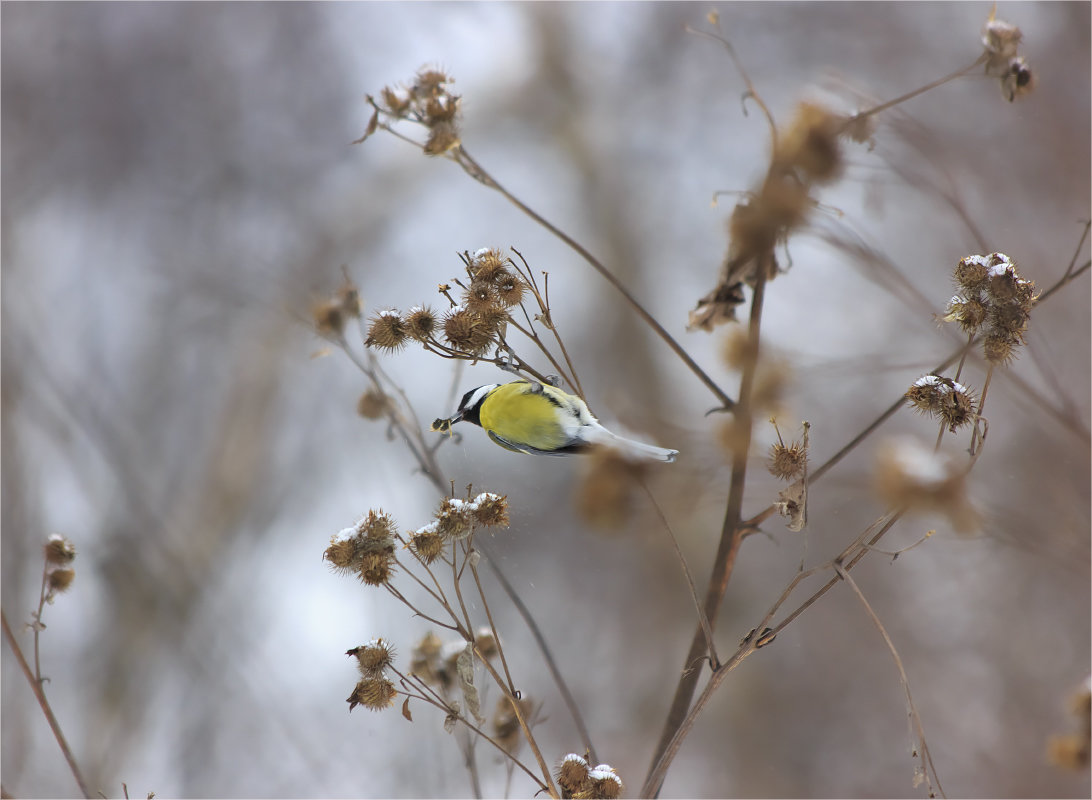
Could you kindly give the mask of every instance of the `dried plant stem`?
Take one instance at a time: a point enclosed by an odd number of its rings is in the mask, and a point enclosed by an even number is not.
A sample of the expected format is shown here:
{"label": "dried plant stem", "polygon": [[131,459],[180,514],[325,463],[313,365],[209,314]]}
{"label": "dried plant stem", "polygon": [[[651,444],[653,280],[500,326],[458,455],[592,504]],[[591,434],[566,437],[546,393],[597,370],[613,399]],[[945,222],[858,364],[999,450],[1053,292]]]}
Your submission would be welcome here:
{"label": "dried plant stem", "polygon": [[984,63],[989,57],[989,53],[983,53],[973,62],[967,66],[910,92],[856,114],[847,121],[847,125],[859,119],[877,114],[892,107],[900,104],[951,81],[963,76]]}
{"label": "dried plant stem", "polygon": [[921,763],[921,773],[930,797],[934,795],[930,778],[931,772],[941,796],[945,796],[933,763],[925,735],[924,728],[913,700],[908,677],[898,652],[888,633],[856,582],[837,560],[833,565],[841,580],[845,582],[856,595],[870,618],[881,634],[898,670],[900,683],[905,693],[907,708],[913,732],[919,742],[915,752]]}
{"label": "dried plant stem", "polygon": [[505,757],[507,761],[525,772],[539,787],[539,791],[549,791],[550,787],[543,783],[539,777],[524,764],[510,753],[490,735],[456,711],[445,698],[438,694],[429,686],[415,676],[407,676],[393,667],[389,668],[398,676],[403,687],[407,689],[412,686],[417,693],[407,691],[403,693],[408,697],[420,700],[440,710],[460,722],[495,748]]}
{"label": "dried plant stem", "polygon": [[590,735],[577,704],[553,657],[552,652],[526,606],[503,574],[488,555],[487,561],[493,573],[513,604],[526,622],[545,660],[546,665],[560,692],[564,702],[573,720],[583,744],[593,761],[598,761]]}
{"label": "dried plant stem", "polygon": [[29,665],[13,633],[5,614],[0,609],[0,622],[2,626],[4,635],[16,658],[30,686],[63,754],[83,797],[88,799],[92,796],[72,752],[67,743],[60,726],[45,695],[40,678],[36,678]]}
{"label": "dried plant stem", "polygon": [[699,622],[705,635],[711,669],[716,669],[720,664],[719,658],[716,651],[712,628],[700,602],[692,575],[675,535],[663,512],[644,480],[640,479],[640,483],[657,513],[666,532],[667,532],[677,557],[683,570]]}
{"label": "dried plant stem", "polygon": [[[735,408],[734,425],[739,426],[740,440],[733,457],[728,501],[719,544],[704,604],[705,617],[709,626],[714,626],[743,539],[747,529],[740,524],[747,469],[747,457],[753,425],[751,402],[758,362],[761,322],[766,280],[773,253],[760,256],[750,310],[748,341],[748,352],[742,372],[738,404]],[[699,624],[692,640],[663,730],[652,759],[652,764],[641,795],[654,798],[659,792],[666,769],[654,777],[656,765],[662,761],[668,747],[678,734],[689,709],[700,673],[696,666],[705,647],[706,637],[703,625]]]}
{"label": "dried plant stem", "polygon": [[530,208],[501,185],[465,151],[461,145],[452,151],[451,156],[470,176],[487,187],[497,191],[529,217],[545,228],[579,254],[594,269],[618,291],[639,316],[672,350],[717,398],[724,408],[731,409],[735,404],[713,380],[707,375],[666,330],[633,296],[621,281],[585,248],[568,235]]}
{"label": "dried plant stem", "polygon": [[516,696],[506,685],[504,681],[491,664],[487,660],[479,658],[480,662],[503,692],[508,700],[523,732],[524,736],[538,763],[547,784],[547,790],[551,797],[559,798],[560,796],[552,777],[550,768],[544,758],[532,733]]}
{"label": "dried plant stem", "polygon": [[[799,616],[841,580],[838,576],[832,578],[778,624],[766,632],[767,625],[798,585],[806,578],[834,567],[832,561],[795,575],[773,606],[755,628],[755,635],[749,636],[732,656],[711,674],[708,681],[653,764],[642,788],[641,797],[653,797],[658,791],[675,756],[700,715],[729,673],[758,649],[758,641],[770,642],[774,636]],[[848,571],[870,552],[868,548],[860,545],[876,523],[852,542],[836,559]],[[901,513],[893,513],[880,525],[880,529],[868,541],[869,547],[879,541],[901,517]],[[851,552],[853,557],[845,561]]]}

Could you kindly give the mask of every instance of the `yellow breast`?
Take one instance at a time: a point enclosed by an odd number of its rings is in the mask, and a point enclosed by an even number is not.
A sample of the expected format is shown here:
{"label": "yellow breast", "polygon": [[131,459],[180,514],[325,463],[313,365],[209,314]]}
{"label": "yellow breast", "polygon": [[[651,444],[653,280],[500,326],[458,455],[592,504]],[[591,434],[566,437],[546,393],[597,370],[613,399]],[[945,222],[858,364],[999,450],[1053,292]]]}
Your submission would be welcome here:
{"label": "yellow breast", "polygon": [[483,428],[513,443],[526,444],[541,450],[552,450],[565,446],[570,439],[559,424],[557,416],[558,408],[544,393],[532,393],[530,383],[520,381],[503,385],[487,397],[480,408],[480,421]]}

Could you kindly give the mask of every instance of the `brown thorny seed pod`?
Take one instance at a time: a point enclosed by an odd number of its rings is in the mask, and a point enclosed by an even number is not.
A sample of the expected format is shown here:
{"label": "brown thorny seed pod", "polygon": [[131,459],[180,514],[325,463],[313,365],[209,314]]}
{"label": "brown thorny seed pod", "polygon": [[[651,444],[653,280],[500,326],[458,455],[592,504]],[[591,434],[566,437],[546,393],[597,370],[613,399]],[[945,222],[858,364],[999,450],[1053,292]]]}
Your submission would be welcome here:
{"label": "brown thorny seed pod", "polygon": [[385,677],[363,678],[356,686],[347,701],[350,706],[350,711],[358,705],[362,705],[370,710],[379,711],[387,708],[394,704],[397,691],[393,683]]}
{"label": "brown thorny seed pod", "polygon": [[431,340],[438,325],[435,313],[428,307],[415,306],[408,313],[405,320],[406,329],[409,336],[419,342],[426,342]]}
{"label": "brown thorny seed pod", "polygon": [[479,524],[489,527],[506,527],[510,524],[507,497],[491,493],[482,493],[475,498],[473,513]]}
{"label": "brown thorny seed pod", "polygon": [[323,301],[316,303],[312,306],[312,319],[317,333],[328,338],[339,338],[343,332],[345,321],[345,315],[340,302],[336,301]]}
{"label": "brown thorny seed pod", "polygon": [[467,270],[473,279],[496,285],[511,273],[507,270],[507,261],[497,249],[483,249],[478,251],[471,257]]}
{"label": "brown thorny seed pod", "polygon": [[492,342],[490,332],[486,329],[477,315],[463,307],[458,307],[447,314],[444,323],[444,334],[447,341],[455,349],[473,355],[483,355],[488,349]]}
{"label": "brown thorny seed pod", "polygon": [[474,521],[473,510],[468,502],[453,498],[444,498],[435,516],[437,527],[437,532],[446,539],[458,539],[469,535],[473,528]]}
{"label": "brown thorny seed pod", "polygon": [[66,591],[73,583],[75,576],[75,570],[70,567],[59,567],[50,571],[48,575],[48,589],[49,595]]}
{"label": "brown thorny seed pod", "polygon": [[464,299],[466,308],[474,313],[479,313],[483,310],[493,307],[498,301],[496,289],[492,284],[486,281],[475,279],[465,293]]}
{"label": "brown thorny seed pod", "polygon": [[373,420],[381,418],[387,412],[390,407],[390,403],[389,399],[381,390],[374,388],[370,388],[363,393],[358,400],[357,405],[357,411],[358,415],[364,418]]}
{"label": "brown thorny seed pod", "polygon": [[58,534],[52,534],[48,539],[43,549],[45,561],[50,565],[59,566],[67,565],[73,562],[76,556],[76,550],[74,544],[65,537]]}
{"label": "brown thorny seed pod", "polygon": [[563,798],[601,798],[605,800],[612,800],[620,796],[624,785],[613,768],[605,763],[589,769],[588,761],[576,754],[568,754],[562,761],[557,772],[557,779]]}
{"label": "brown thorny seed pod", "polygon": [[445,539],[438,531],[437,523],[433,522],[417,531],[410,538],[409,549],[427,566],[440,557],[443,552],[445,544]]}
{"label": "brown thorny seed pod", "polygon": [[961,291],[949,301],[943,320],[949,322],[958,322],[965,333],[981,335],[984,356],[989,363],[999,365],[1007,363],[1015,357],[1017,349],[1023,344],[1031,310],[1036,300],[1033,282],[1020,277],[1015,261],[1003,253],[993,253],[989,255],[970,255],[960,260],[952,274]]}
{"label": "brown thorny seed pod", "polygon": [[915,382],[906,393],[906,400],[917,410],[941,420],[953,434],[959,428],[971,423],[974,419],[974,395],[969,389],[951,379],[933,375],[927,375]]}
{"label": "brown thorny seed pod", "polygon": [[774,476],[781,480],[792,480],[803,475],[807,462],[807,453],[801,445],[795,442],[788,445],[778,442],[771,445],[768,471]]}
{"label": "brown thorny seed pod", "polygon": [[356,658],[358,669],[364,678],[376,678],[381,677],[386,669],[392,665],[395,652],[393,647],[382,639],[378,638],[371,641],[364,645],[348,650],[346,654]]}
{"label": "brown thorny seed pod", "polygon": [[396,310],[385,310],[378,313],[372,320],[365,342],[366,346],[390,352],[394,352],[405,346],[409,337],[409,333],[406,325]]}

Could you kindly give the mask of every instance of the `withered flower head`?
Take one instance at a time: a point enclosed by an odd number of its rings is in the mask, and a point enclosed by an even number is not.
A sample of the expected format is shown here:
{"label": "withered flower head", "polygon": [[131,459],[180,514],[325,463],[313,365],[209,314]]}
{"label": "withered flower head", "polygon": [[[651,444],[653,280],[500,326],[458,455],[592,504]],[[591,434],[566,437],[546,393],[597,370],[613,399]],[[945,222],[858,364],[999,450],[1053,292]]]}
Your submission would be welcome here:
{"label": "withered flower head", "polygon": [[445,93],[447,84],[454,83],[454,79],[450,77],[441,69],[433,67],[425,67],[418,71],[413,91],[414,95],[423,99],[439,97]]}
{"label": "withered flower head", "polygon": [[793,442],[787,445],[780,441],[771,445],[768,470],[771,474],[781,480],[791,480],[803,475],[807,462],[807,452],[799,443]]}
{"label": "withered flower head", "polygon": [[875,473],[879,495],[891,507],[912,511],[935,512],[946,515],[955,529],[960,532],[971,532],[977,528],[981,517],[967,496],[965,472],[955,460],[947,458],[914,439],[900,438],[883,443],[879,449]]}
{"label": "withered flower head", "polygon": [[453,149],[462,143],[457,129],[454,123],[449,121],[438,122],[431,128],[430,134],[424,148],[424,154],[432,156],[442,155]]}
{"label": "withered flower head", "polygon": [[509,508],[507,497],[491,493],[481,493],[475,497],[472,503],[473,513],[476,519],[481,525],[489,527],[507,527],[509,523]]}
{"label": "withered flower head", "polygon": [[845,118],[813,103],[803,102],[797,106],[795,115],[791,123],[778,139],[778,148],[774,158],[781,168],[794,171],[806,180],[817,183],[827,182],[837,177],[842,169],[841,149],[838,138],[845,125]]}
{"label": "withered flower head", "polygon": [[430,564],[438,558],[443,552],[445,540],[438,530],[438,523],[434,521],[416,531],[410,538],[409,547],[414,554],[426,565]]}
{"label": "withered flower head", "polygon": [[954,433],[958,429],[974,421],[974,397],[971,391],[961,384],[951,379],[934,375],[926,375],[914,383],[905,394],[907,401],[919,412],[929,414],[939,419]]}
{"label": "withered flower head", "polygon": [[473,510],[470,503],[454,498],[444,498],[436,515],[437,532],[447,539],[455,539],[462,538],[470,534],[473,528],[474,520]]}
{"label": "withered flower head", "polygon": [[505,276],[510,274],[507,268],[507,260],[498,249],[490,248],[482,248],[475,252],[470,258],[468,270],[473,279],[487,282],[495,285]]}
{"label": "withered flower head", "polygon": [[985,288],[990,272],[990,266],[988,257],[977,255],[972,255],[960,259],[954,271],[953,276],[956,283],[968,293],[976,293]]}
{"label": "withered flower head", "polygon": [[444,323],[444,335],[449,344],[457,350],[474,355],[480,355],[487,351],[491,343],[489,332],[485,329],[477,315],[463,307],[457,307],[447,314]]}
{"label": "withered flower head", "polygon": [[374,388],[370,388],[363,393],[358,400],[357,405],[357,413],[362,417],[373,420],[381,418],[390,409],[390,400],[381,390]]}
{"label": "withered flower head", "polygon": [[59,567],[51,570],[48,574],[48,599],[52,600],[53,595],[66,591],[72,584],[75,577],[75,570],[70,567]]}
{"label": "withered flower head", "polygon": [[360,551],[355,538],[355,530],[350,528],[333,537],[323,556],[337,571],[352,572],[358,571],[360,567]]}
{"label": "withered flower head", "polygon": [[605,764],[601,764],[589,771],[588,777],[591,791],[588,796],[600,800],[614,800],[621,796],[624,787],[621,780],[613,768]]}
{"label": "withered flower head", "polygon": [[475,647],[480,654],[487,659],[491,659],[497,655],[499,651],[499,645],[492,631],[489,627],[484,626],[477,629],[474,636],[474,643]]}
{"label": "withered flower head", "polygon": [[390,352],[394,352],[405,346],[409,337],[406,323],[402,319],[397,311],[391,310],[385,310],[373,317],[365,342],[366,346]]}
{"label": "withered flower head", "polygon": [[986,66],[987,74],[997,74],[998,70],[1003,69],[1009,60],[1017,56],[1018,47],[1022,37],[1022,32],[1018,27],[1000,19],[994,18],[996,9],[992,9],[983,30],[982,43],[986,53],[989,57]]}
{"label": "withered flower head", "polygon": [[475,279],[465,293],[465,305],[471,312],[478,313],[495,305],[498,301],[496,288],[489,282]]}
{"label": "withered flower head", "polygon": [[76,550],[74,544],[67,538],[59,534],[51,534],[48,539],[43,549],[45,561],[50,565],[63,566],[72,563],[76,556]]}
{"label": "withered flower head", "polygon": [[382,677],[384,670],[392,665],[395,652],[393,647],[381,638],[376,638],[364,645],[350,649],[346,654],[355,657],[359,670],[364,678],[377,678]]}
{"label": "withered flower head", "polygon": [[338,339],[342,334],[345,323],[345,315],[341,304],[338,300],[316,302],[312,307],[312,318],[317,332],[324,337]]}
{"label": "withered flower head", "polygon": [[425,342],[431,339],[437,327],[437,319],[433,311],[429,307],[414,306],[408,313],[404,322],[408,335],[417,341]]}
{"label": "withered flower head", "polygon": [[[494,737],[501,746],[509,753],[514,755],[518,750],[521,743],[522,730],[517,716],[509,699],[501,696],[498,701],[492,720]],[[518,700],[520,712],[526,720],[533,710],[533,704],[531,700],[525,697]]]}
{"label": "withered flower head", "polygon": [[582,757],[574,753],[570,753],[564,757],[557,771],[557,780],[564,797],[573,797],[584,788],[588,779],[589,767],[588,762]]}
{"label": "withered flower head", "polygon": [[988,306],[976,296],[968,298],[960,295],[955,295],[950,300],[942,319],[949,322],[956,321],[965,333],[970,334],[975,333],[987,318]]}
{"label": "withered flower head", "polygon": [[394,89],[390,87],[384,87],[381,93],[381,96],[385,110],[395,117],[401,118],[405,116],[411,105],[412,98],[407,92]]}
{"label": "withered flower head", "polygon": [[523,279],[516,275],[507,273],[496,279],[495,284],[496,298],[503,306],[510,307],[518,305],[522,300],[527,287]]}
{"label": "withered flower head", "polygon": [[383,710],[394,704],[397,691],[393,683],[384,677],[376,678],[363,678],[356,686],[347,701],[350,707],[350,711],[358,705],[362,705],[370,710]]}

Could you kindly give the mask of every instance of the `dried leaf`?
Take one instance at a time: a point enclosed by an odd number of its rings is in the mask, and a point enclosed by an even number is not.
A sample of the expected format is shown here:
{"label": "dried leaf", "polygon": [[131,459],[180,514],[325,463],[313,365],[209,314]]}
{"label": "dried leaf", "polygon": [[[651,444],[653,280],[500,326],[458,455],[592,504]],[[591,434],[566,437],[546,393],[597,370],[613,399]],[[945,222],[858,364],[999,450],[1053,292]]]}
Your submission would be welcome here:
{"label": "dried leaf", "polygon": [[406,697],[402,707],[402,714],[408,721],[412,722],[412,717],[409,706],[409,702],[410,698]]}
{"label": "dried leaf", "polygon": [[456,668],[463,695],[467,708],[479,725],[483,725],[485,720],[480,713],[480,703],[478,691],[474,684],[474,652],[472,643],[467,643],[466,647],[459,655],[456,661]]}

